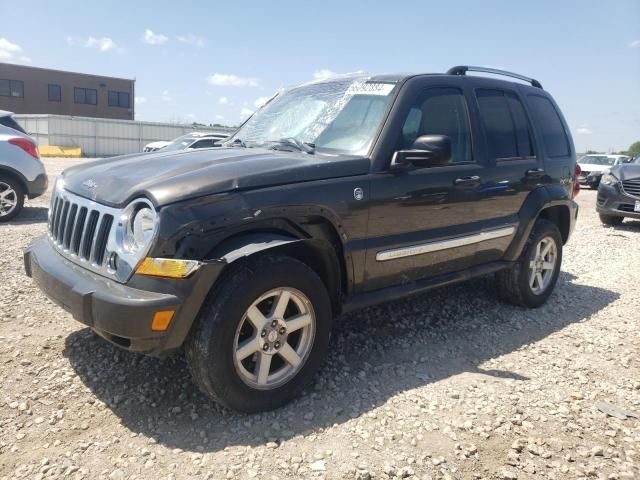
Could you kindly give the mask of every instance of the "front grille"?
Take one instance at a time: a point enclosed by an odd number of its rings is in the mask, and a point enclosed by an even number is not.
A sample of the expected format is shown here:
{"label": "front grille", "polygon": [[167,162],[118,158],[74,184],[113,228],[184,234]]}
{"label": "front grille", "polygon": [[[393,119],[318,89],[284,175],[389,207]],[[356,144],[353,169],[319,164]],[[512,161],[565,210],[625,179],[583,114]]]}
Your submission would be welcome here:
{"label": "front grille", "polygon": [[57,251],[67,258],[95,272],[111,276],[106,266],[108,242],[119,210],[108,207],[63,190],[55,190],[52,194],[48,227],[49,236]]}
{"label": "front grille", "polygon": [[634,179],[630,180],[626,180],[622,182],[622,188],[625,193],[636,197],[640,197],[640,179]]}

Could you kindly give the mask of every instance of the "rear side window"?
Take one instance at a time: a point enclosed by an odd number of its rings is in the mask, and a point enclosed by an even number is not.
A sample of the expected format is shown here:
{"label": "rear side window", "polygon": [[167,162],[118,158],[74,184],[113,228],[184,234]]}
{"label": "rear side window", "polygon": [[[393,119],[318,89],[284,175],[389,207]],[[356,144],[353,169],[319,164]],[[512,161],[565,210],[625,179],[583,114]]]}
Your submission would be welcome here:
{"label": "rear side window", "polygon": [[26,134],[25,130],[12,118],[9,116],[3,116],[5,117],[0,117],[0,125],[11,128],[20,132]]}
{"label": "rear side window", "polygon": [[543,96],[537,95],[529,95],[528,100],[533,120],[541,133],[546,152],[549,157],[560,157],[570,155],[569,142],[563,124],[557,111],[549,99]]}
{"label": "rear side window", "polygon": [[487,139],[489,149],[496,159],[524,158],[534,156],[533,144],[528,121],[523,107],[517,96],[510,92],[492,89],[478,89],[476,93],[481,119]]}

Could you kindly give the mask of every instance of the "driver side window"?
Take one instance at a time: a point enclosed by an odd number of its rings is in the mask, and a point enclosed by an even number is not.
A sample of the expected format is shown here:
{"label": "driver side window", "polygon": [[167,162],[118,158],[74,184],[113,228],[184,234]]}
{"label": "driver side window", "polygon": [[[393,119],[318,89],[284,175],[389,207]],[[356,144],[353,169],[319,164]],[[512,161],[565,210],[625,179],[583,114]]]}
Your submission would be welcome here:
{"label": "driver side window", "polygon": [[470,124],[466,100],[462,92],[455,88],[442,87],[427,90],[410,109],[402,129],[402,133],[400,149],[411,149],[416,138],[423,135],[445,135],[450,138],[452,149],[451,163],[468,162],[473,162]]}

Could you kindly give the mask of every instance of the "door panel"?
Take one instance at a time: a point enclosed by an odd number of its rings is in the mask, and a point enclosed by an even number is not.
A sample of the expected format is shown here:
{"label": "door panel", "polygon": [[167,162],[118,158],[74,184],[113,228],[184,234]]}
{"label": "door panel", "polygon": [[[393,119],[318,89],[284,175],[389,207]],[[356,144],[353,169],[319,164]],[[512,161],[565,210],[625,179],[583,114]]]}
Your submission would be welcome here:
{"label": "door panel", "polygon": [[412,149],[415,139],[423,135],[446,135],[451,141],[451,161],[444,166],[417,168],[410,166],[402,172],[383,172],[373,176],[371,183],[371,194],[364,291],[376,289],[412,281],[431,276],[465,269],[473,263],[476,246],[470,237],[482,227],[475,222],[474,204],[478,199],[478,190],[482,187],[484,166],[475,162],[472,146],[472,135],[466,99],[461,89],[449,87],[432,87],[418,92],[404,114],[404,119],[397,133],[396,150]]}
{"label": "door panel", "polygon": [[[474,204],[478,199],[478,186],[456,185],[455,180],[464,177],[482,175],[483,166],[473,164],[448,167],[424,168],[398,174],[381,174],[374,177],[370,183],[372,198],[370,204],[369,232],[377,232],[375,236],[369,236],[366,260],[366,278],[364,291],[404,283],[426,277],[465,269],[472,263],[476,249],[475,243],[451,246],[450,240],[466,237],[478,232],[482,226],[475,221]],[[395,256],[394,252],[414,246],[413,254],[405,256]]]}

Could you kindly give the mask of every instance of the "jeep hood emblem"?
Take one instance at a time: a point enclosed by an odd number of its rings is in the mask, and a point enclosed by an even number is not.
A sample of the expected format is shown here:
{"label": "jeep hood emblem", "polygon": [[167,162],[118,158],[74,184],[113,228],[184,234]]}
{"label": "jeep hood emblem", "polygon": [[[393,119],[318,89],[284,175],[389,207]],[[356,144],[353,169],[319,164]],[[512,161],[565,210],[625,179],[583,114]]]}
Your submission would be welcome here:
{"label": "jeep hood emblem", "polygon": [[93,180],[91,179],[89,179],[82,182],[82,186],[87,189],[90,190],[92,190],[96,188],[97,187],[97,183]]}

